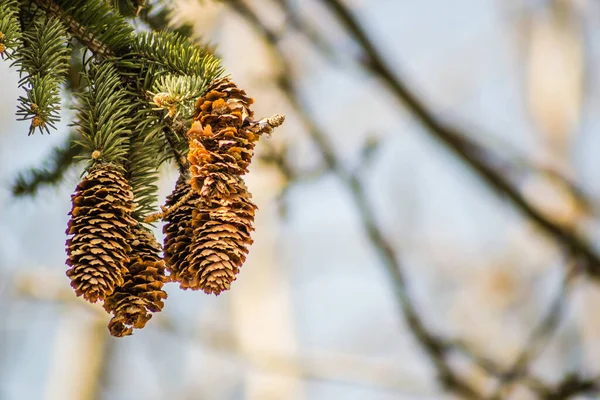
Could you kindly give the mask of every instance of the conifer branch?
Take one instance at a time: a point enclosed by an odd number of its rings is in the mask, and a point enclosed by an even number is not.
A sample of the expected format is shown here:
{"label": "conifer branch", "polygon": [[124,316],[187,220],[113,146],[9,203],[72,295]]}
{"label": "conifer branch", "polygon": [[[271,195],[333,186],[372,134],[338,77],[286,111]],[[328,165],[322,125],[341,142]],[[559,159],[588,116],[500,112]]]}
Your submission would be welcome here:
{"label": "conifer branch", "polygon": [[64,82],[68,69],[69,57],[68,40],[65,29],[59,20],[44,14],[35,17],[22,34],[23,45],[16,51],[14,65],[18,66],[22,77],[19,82],[19,86],[24,87],[27,95],[19,97],[19,103],[17,113],[21,120],[31,120],[29,132],[30,136],[36,129],[49,132],[49,127],[54,128],[54,124],[60,119],[60,85]]}
{"label": "conifer branch", "polygon": [[158,141],[161,138],[157,137],[150,140],[146,139],[143,134],[137,134],[131,139],[129,153],[126,165],[127,172],[127,177],[131,185],[134,195],[136,204],[136,208],[133,215],[139,222],[143,221],[144,216],[156,210],[158,199],[158,187],[156,183],[158,180],[158,168],[161,160],[157,157]]}
{"label": "conifer branch", "polygon": [[18,16],[18,0],[0,0],[0,56],[3,60],[6,57],[11,58],[14,51],[21,44],[21,31]]}
{"label": "conifer branch", "polygon": [[81,0],[35,0],[41,9],[61,20],[69,30],[71,34],[97,56],[104,59],[116,57],[120,49],[128,47],[132,39],[134,29],[127,23],[123,17],[102,1],[87,1],[85,7],[81,7]]}
{"label": "conifer branch", "polygon": [[72,15],[67,14],[58,4],[51,0],[37,0],[40,7],[50,15],[54,16],[62,21],[68,29],[71,34],[95,55],[104,58],[113,58],[116,56],[111,49],[99,40],[97,38],[89,28],[75,19]]}
{"label": "conifer branch", "polygon": [[63,179],[64,175],[68,170],[72,166],[76,163],[76,158],[83,150],[81,146],[77,143],[79,135],[73,131],[66,139],[62,145],[53,149],[44,166],[40,168],[32,168],[20,173],[17,177],[11,188],[13,195],[18,196],[34,196],[43,186],[51,186],[59,184]]}
{"label": "conifer branch", "polygon": [[130,50],[130,54],[134,54],[139,57],[135,59],[131,59],[125,56],[123,61],[121,62],[124,67],[136,66],[136,60],[141,57],[146,63],[156,65],[173,74],[183,76],[198,76],[207,81],[211,81],[222,75],[223,71],[219,60],[196,46],[187,39],[174,32],[143,32],[135,37]]}
{"label": "conifer branch", "polygon": [[[158,172],[162,162],[175,158],[183,175],[187,174],[189,145],[185,132],[194,117],[196,100],[204,95],[207,85],[224,73],[219,60],[203,47],[174,32],[135,32],[132,25],[120,12],[127,14],[127,3],[137,15],[145,5],[145,0],[123,0],[118,3],[99,0],[0,0],[0,52],[3,58],[13,58],[24,76],[19,84],[25,88],[17,114],[24,119],[32,119],[30,133],[36,128],[48,130],[59,118],[60,90],[67,75],[74,84],[67,86],[67,93],[74,94],[76,114],[73,123],[77,137],[68,138],[75,145],[56,150],[54,163],[46,170],[36,170],[19,178],[14,190],[19,195],[34,193],[38,186],[60,180],[62,171],[77,160],[86,160],[85,174],[71,197],[72,206],[67,231],[68,275],[75,293],[91,302],[103,301],[105,310],[114,315],[108,327],[113,336],[129,335],[134,328],[142,328],[154,312],[161,311],[166,294],[161,287],[167,280],[160,246],[152,235],[140,224],[156,209]],[[278,116],[248,125],[246,119],[253,116],[248,107],[253,101],[231,81],[219,80],[222,89],[233,96],[226,117],[215,112],[212,117],[229,121],[227,129],[216,123],[221,139],[214,155],[228,160],[226,182],[234,198],[223,192],[220,199],[229,209],[225,214],[216,206],[210,218],[218,218],[218,233],[207,223],[184,233],[205,239],[206,234],[219,237],[220,247],[209,240],[195,247],[214,248],[218,257],[229,257],[230,263],[217,263],[213,257],[207,258],[213,265],[204,287],[204,291],[218,293],[229,288],[247,254],[255,208],[239,174],[247,172],[256,140],[283,122],[283,116]],[[191,193],[161,214],[164,218],[180,210],[189,214],[177,218],[192,218],[193,204],[189,204],[194,192],[188,180],[182,187]],[[193,269],[186,272],[186,285],[196,285]],[[231,217],[240,225],[238,234],[231,236]],[[222,190],[219,172],[210,188]],[[231,133],[235,131],[235,146],[231,148]],[[207,254],[199,250],[196,261]],[[235,248],[226,247],[233,237]],[[224,272],[228,281],[221,280]]]}
{"label": "conifer branch", "polygon": [[169,145],[170,149],[174,156],[176,162],[178,166],[180,173],[184,174],[189,168],[189,163],[187,159],[178,148],[177,144],[177,140],[175,136],[175,132],[169,127],[164,127],[164,133],[165,137]]}
{"label": "conifer branch", "polygon": [[77,95],[78,100],[77,109],[77,117],[74,123],[82,137],[79,143],[85,150],[85,154],[91,166],[96,163],[114,163],[121,166],[125,165],[126,157],[128,152],[131,133],[128,98],[127,92],[121,88],[120,76],[110,62],[104,62],[99,65],[90,65],[85,72],[88,90]]}

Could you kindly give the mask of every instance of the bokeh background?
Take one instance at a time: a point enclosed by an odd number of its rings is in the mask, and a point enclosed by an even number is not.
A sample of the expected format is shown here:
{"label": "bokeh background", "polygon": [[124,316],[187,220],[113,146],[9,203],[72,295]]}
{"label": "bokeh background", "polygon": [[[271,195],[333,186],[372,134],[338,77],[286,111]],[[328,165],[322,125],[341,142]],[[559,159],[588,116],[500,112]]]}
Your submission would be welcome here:
{"label": "bokeh background", "polygon": [[[257,101],[254,110],[259,117],[285,112],[286,124],[260,143],[247,183],[259,208],[251,255],[231,290],[216,297],[167,286],[169,297],[163,312],[155,315],[146,328],[122,340],[108,336],[106,312],[74,296],[65,273],[65,233],[71,193],[80,178],[81,166],[66,171],[61,185],[41,188],[34,197],[14,197],[11,187],[22,169],[43,165],[53,146],[62,144],[68,134],[69,112],[52,135],[27,137],[27,123],[15,121],[18,73],[4,61],[0,69],[0,400],[246,399],[251,400],[314,399],[375,400],[469,398],[528,399],[597,398],[600,387],[600,317],[598,208],[600,201],[600,3],[590,0],[232,0],[226,1],[173,0],[174,24],[193,24],[196,40],[215,44],[229,74]],[[161,200],[172,190],[178,173],[173,165],[161,170]]]}

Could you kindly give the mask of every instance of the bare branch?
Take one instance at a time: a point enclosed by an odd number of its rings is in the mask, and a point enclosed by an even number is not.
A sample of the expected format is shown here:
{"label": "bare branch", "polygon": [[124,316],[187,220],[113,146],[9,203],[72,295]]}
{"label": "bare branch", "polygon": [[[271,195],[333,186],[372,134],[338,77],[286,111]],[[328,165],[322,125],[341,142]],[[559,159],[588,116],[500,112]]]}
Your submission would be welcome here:
{"label": "bare branch", "polygon": [[563,247],[583,257],[587,262],[585,269],[590,274],[596,277],[600,277],[600,259],[587,242],[575,233],[546,218],[543,214],[527,201],[518,188],[507,179],[503,171],[489,161],[500,159],[488,149],[467,139],[476,136],[464,133],[440,121],[398,76],[384,60],[364,29],[345,4],[338,0],[324,0],[338,19],[342,22],[348,31],[361,47],[364,54],[362,64],[385,83],[396,98],[410,110],[412,114],[427,130],[430,134],[439,140],[473,170],[492,188],[508,200],[527,217],[536,223]]}

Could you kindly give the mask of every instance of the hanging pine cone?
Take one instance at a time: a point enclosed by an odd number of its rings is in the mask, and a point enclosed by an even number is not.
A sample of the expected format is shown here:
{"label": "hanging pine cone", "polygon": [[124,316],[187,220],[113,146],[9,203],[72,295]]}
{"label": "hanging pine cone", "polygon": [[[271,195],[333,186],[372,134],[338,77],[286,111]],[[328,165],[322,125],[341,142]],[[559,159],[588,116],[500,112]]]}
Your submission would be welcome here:
{"label": "hanging pine cone", "polygon": [[129,261],[128,253],[131,249],[128,243],[131,239],[131,227],[137,223],[130,215],[134,208],[133,194],[128,182],[117,168],[110,165],[101,165],[93,168],[78,185],[72,197],[72,205],[71,216],[66,233],[71,236],[66,243],[68,258],[66,262],[69,267],[67,274],[76,293],[92,303],[106,298],[119,286],[123,284],[123,276],[127,271],[126,266]]}
{"label": "hanging pine cone", "polygon": [[103,306],[106,311],[114,315],[107,326],[112,336],[121,337],[132,334],[133,329],[142,329],[152,316],[151,312],[160,312],[164,306],[163,300],[168,296],[162,288],[167,279],[165,275],[165,265],[160,256],[161,247],[151,233],[139,225],[133,229],[134,238],[131,242],[131,260],[128,266],[128,270],[124,277],[124,284],[116,289],[112,295],[106,298]]}
{"label": "hanging pine cone", "polygon": [[227,290],[239,271],[248,251],[247,246],[253,242],[249,235],[253,228],[253,223],[256,207],[253,203],[241,176],[247,172],[253,154],[255,143],[263,132],[270,132],[275,125],[268,122],[275,121],[279,126],[283,121],[283,117],[258,122],[252,120],[253,114],[249,107],[254,102],[227,77],[213,83],[205,95],[196,102],[196,117],[188,134],[189,148],[188,159],[190,163],[191,186],[200,196],[191,222],[194,228],[191,250],[186,259],[187,264],[180,271],[178,278],[182,288],[201,289],[208,293],[219,294],[222,290]]}
{"label": "hanging pine cone", "polygon": [[179,281],[179,272],[186,268],[187,263],[186,259],[189,253],[193,235],[192,220],[192,214],[199,196],[194,191],[190,185],[186,176],[181,175],[177,181],[175,189],[167,198],[166,203],[166,207],[173,207],[174,211],[166,215],[164,219],[166,223],[163,227],[164,239],[164,255],[166,267],[170,274],[170,279],[174,281]]}
{"label": "hanging pine cone", "polygon": [[212,198],[203,199],[193,213],[192,225],[194,229],[191,250],[187,258],[185,267],[178,276],[183,289],[201,289],[208,294],[213,293],[217,295],[222,291],[229,289],[231,282],[235,280],[241,266],[244,262],[248,251],[247,247],[252,243],[251,234],[256,207],[250,200],[250,196],[241,178],[233,177],[227,189],[227,194],[218,193]]}

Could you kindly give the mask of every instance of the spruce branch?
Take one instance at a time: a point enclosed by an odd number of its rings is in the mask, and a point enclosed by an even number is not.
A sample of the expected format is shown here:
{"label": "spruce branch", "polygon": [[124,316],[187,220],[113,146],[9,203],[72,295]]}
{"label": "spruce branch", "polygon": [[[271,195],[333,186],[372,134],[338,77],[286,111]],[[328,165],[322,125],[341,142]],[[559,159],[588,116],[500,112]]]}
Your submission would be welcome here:
{"label": "spruce branch", "polygon": [[29,135],[33,134],[37,128],[41,133],[45,132],[49,133],[49,128],[55,129],[55,123],[59,121],[60,117],[59,113],[60,109],[60,93],[53,76],[44,76],[46,77],[34,76],[30,81],[25,96],[20,96],[16,114],[19,120],[31,120],[29,128]]}
{"label": "spruce branch", "polygon": [[105,59],[116,57],[117,50],[127,46],[131,41],[133,29],[120,14],[114,12],[112,8],[100,0],[87,1],[83,8],[80,0],[35,0],[41,9],[61,20],[68,29],[71,34],[97,56]]}
{"label": "spruce branch", "polygon": [[2,59],[6,58],[12,58],[14,52],[21,43],[21,31],[18,16],[18,0],[0,0],[0,56]]}
{"label": "spruce branch", "polygon": [[[176,33],[171,32],[134,34],[131,27],[124,18],[102,0],[92,0],[82,8],[80,2],[72,0],[35,0],[40,9],[62,21],[72,35],[88,49],[92,52],[97,60],[109,60],[115,64],[121,79],[122,90],[131,92],[131,102],[138,105],[130,107],[132,122],[144,137],[144,142],[153,141],[157,135],[162,135],[166,132],[173,132],[168,122],[178,120],[181,112],[187,114],[184,123],[191,121],[191,112],[193,108],[193,97],[201,95],[208,82],[212,81],[222,73],[219,60]],[[153,110],[150,104],[141,105],[135,98],[143,99],[147,94],[148,90],[153,87],[172,91],[177,104],[175,114],[170,115],[162,121],[151,114]],[[171,158],[181,159],[181,155],[172,152],[159,157],[162,161]],[[186,153],[185,141],[177,140],[178,153]],[[176,141],[162,137],[162,141],[172,143]],[[29,108],[22,108],[21,113],[32,112]],[[55,92],[42,92],[47,95],[56,94]]]}
{"label": "spruce branch", "polygon": [[128,57],[124,55],[120,65],[127,68],[140,66],[139,60],[143,60],[143,62],[156,65],[173,74],[188,76],[201,76],[207,83],[222,75],[223,70],[218,59],[195,45],[186,38],[174,32],[141,32],[134,40],[129,54],[136,57]]}
{"label": "spruce branch", "polygon": [[138,123],[135,130],[142,132],[146,140],[158,140],[161,155],[156,155],[160,160],[160,164],[174,158],[179,166],[180,170],[185,170],[187,164],[187,160],[184,154],[187,154],[188,146],[185,136],[192,119],[191,114],[187,119],[183,120],[180,118],[172,118],[169,114],[168,109],[165,113],[162,108],[156,108],[153,97],[150,101],[140,103],[136,120]]}
{"label": "spruce branch", "polygon": [[206,79],[203,76],[195,75],[184,76],[171,74],[159,77],[154,84],[153,92],[149,93],[152,97],[152,104],[156,106],[156,110],[163,110],[165,114],[172,120],[177,119],[182,113],[184,119],[191,119],[194,111],[194,102],[205,92],[207,85]]}
{"label": "spruce branch", "polygon": [[68,41],[66,30],[62,24],[58,19],[46,15],[42,15],[34,20],[34,22],[27,30],[23,32],[22,38],[25,45],[19,53],[18,58],[14,64],[18,66],[22,75],[26,75],[20,79],[19,86],[24,86],[32,76],[52,76],[56,78],[60,78],[67,72],[70,52],[67,47]]}
{"label": "spruce branch", "polygon": [[78,103],[75,107],[77,111],[77,117],[73,125],[76,126],[82,137],[79,143],[85,149],[85,154],[90,162],[90,166],[98,162],[106,162],[124,165],[128,151],[131,132],[130,124],[131,120],[130,116],[131,106],[128,98],[128,94],[121,86],[121,78],[110,62],[104,62],[99,65],[90,64],[85,72],[84,77],[88,86],[88,90],[77,95]]}
{"label": "spruce branch", "polygon": [[29,131],[30,136],[36,129],[49,132],[49,127],[55,128],[54,124],[60,119],[60,86],[64,82],[68,69],[70,54],[66,30],[59,20],[44,14],[36,17],[22,35],[23,45],[16,51],[14,64],[18,66],[22,77],[19,82],[19,86],[24,87],[26,94],[20,97],[17,114],[20,120],[31,120]]}
{"label": "spruce branch", "polygon": [[79,134],[73,132],[68,135],[63,144],[53,149],[52,152],[42,167],[37,167],[29,169],[20,173],[17,177],[11,188],[13,195],[18,197],[35,195],[43,186],[53,186],[60,183],[68,169],[76,163],[76,158],[82,151],[82,147],[77,142]]}
{"label": "spruce branch", "polygon": [[126,168],[128,172],[127,176],[134,194],[136,206],[133,216],[141,222],[147,214],[155,211],[158,203],[158,187],[156,183],[158,180],[158,168],[161,161],[158,155],[159,146],[157,142],[161,138],[157,136],[149,141],[143,134],[134,134],[130,143],[129,154],[126,165]]}
{"label": "spruce branch", "polygon": [[170,151],[171,151],[178,166],[180,173],[185,174],[189,167],[189,162],[187,158],[180,149],[183,146],[185,146],[184,141],[178,140],[177,135],[174,130],[169,127],[164,127],[164,135],[169,145]]}

